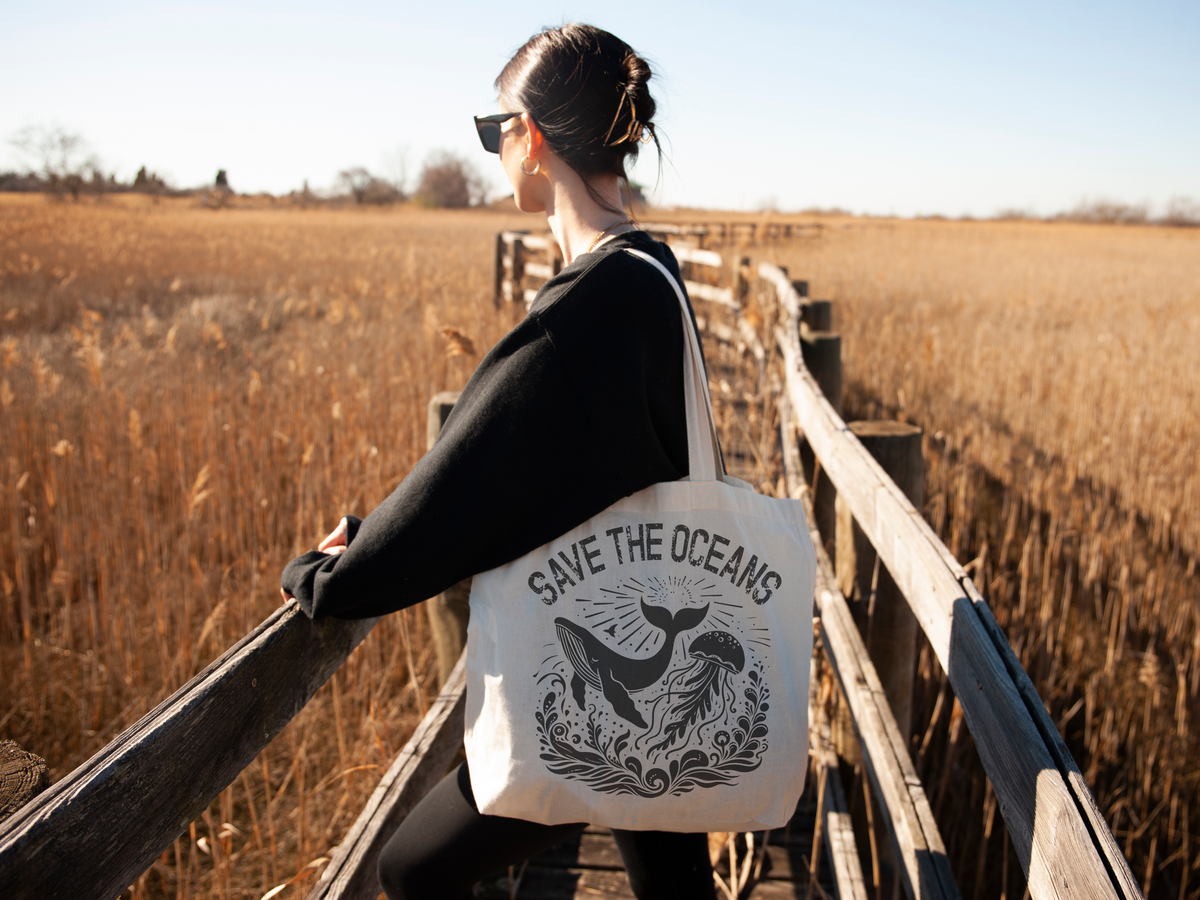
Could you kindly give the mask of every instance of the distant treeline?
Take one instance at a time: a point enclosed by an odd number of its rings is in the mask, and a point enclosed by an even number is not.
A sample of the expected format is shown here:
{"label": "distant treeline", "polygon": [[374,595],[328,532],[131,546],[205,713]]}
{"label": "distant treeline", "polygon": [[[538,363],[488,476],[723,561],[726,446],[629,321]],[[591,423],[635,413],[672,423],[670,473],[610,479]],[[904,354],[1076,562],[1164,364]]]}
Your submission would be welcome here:
{"label": "distant treeline", "polygon": [[1153,216],[1148,204],[1130,204],[1104,199],[1083,201],[1071,210],[1045,216],[1038,216],[1019,209],[1003,210],[993,218],[1004,220],[1034,220],[1137,225],[1159,225],[1193,227],[1200,226],[1200,203],[1190,197],[1176,196],[1168,202],[1162,215]]}
{"label": "distant treeline", "polygon": [[142,167],[131,182],[120,182],[113,173],[107,176],[98,168],[68,173],[27,171],[23,173],[12,171],[0,172],[0,191],[17,192],[38,192],[59,195],[67,195],[76,198],[83,194],[125,193],[132,192],[185,196],[195,192],[191,190],[181,190],[170,187],[156,174]]}
{"label": "distant treeline", "polygon": [[[169,185],[164,178],[142,166],[132,181],[123,183],[113,174],[105,174],[102,164],[83,136],[60,128],[29,126],[10,138],[8,142],[27,163],[24,171],[0,172],[0,191],[46,193],[60,198],[131,192],[171,196],[203,196],[208,205],[223,206],[235,195],[225,169],[219,169],[212,185],[182,190]],[[429,207],[460,208],[483,205],[488,201],[488,184],[472,163],[449,151],[435,150],[425,159],[414,187],[409,190],[407,172],[407,151],[402,148],[392,155],[391,166],[395,171],[392,177],[380,176],[359,165],[340,171],[332,190],[312,191],[306,179],[302,188],[283,195],[286,199],[306,205],[332,202],[379,205],[410,201]]]}
{"label": "distant treeline", "polygon": [[[450,153],[439,152],[426,161],[414,189],[408,191],[403,182],[382,177],[361,166],[355,166],[340,172],[332,189],[313,191],[305,180],[303,187],[278,197],[307,205],[351,202],[363,205],[384,205],[406,202],[437,208],[464,208],[486,204],[488,197],[488,186],[476,169],[468,162]],[[63,199],[77,199],[85,195],[140,193],[174,197],[199,196],[216,201],[236,196],[229,183],[225,170],[219,170],[212,186],[192,188],[174,188],[157,174],[142,167],[132,181],[120,181],[114,174],[105,175],[99,168],[63,174],[43,171],[0,172],[0,191],[49,194]]]}
{"label": "distant treeline", "polygon": [[[81,135],[54,128],[30,126],[7,141],[28,162],[25,171],[0,172],[0,191],[45,193],[62,199],[91,195],[132,192],[166,196],[201,196],[207,206],[226,206],[235,193],[224,169],[218,170],[212,185],[179,190],[142,165],[131,182],[123,182],[104,172],[102,164]],[[390,177],[375,173],[362,166],[353,166],[339,172],[332,189],[311,190],[306,179],[302,188],[278,197],[304,206],[327,204],[386,205],[405,202],[436,208],[468,208],[487,204],[490,186],[474,164],[451,151],[435,150],[426,157],[413,186],[408,182],[407,151],[402,147],[385,166],[393,170]],[[1106,199],[1084,200],[1071,210],[1044,216],[1019,208],[1004,209],[989,218],[1003,220],[1034,220],[1137,225],[1200,226],[1200,202],[1185,196],[1171,198],[1162,214],[1154,217],[1148,204],[1130,204]],[[642,186],[630,183],[626,199],[633,204],[646,203]],[[801,210],[800,214],[851,215],[839,208]],[[773,199],[761,211],[778,214]],[[947,217],[932,215],[917,218],[942,219]]]}

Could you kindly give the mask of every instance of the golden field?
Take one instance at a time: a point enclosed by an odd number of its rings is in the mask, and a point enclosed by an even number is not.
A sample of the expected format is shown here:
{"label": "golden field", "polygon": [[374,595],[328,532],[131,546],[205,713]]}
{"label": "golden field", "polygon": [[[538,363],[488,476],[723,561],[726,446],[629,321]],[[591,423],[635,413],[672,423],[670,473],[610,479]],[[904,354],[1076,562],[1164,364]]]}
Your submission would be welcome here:
{"label": "golden field", "polygon": [[[443,327],[459,328],[483,352],[506,328],[491,303],[494,233],[517,222],[499,215],[237,209],[214,213],[189,204],[123,198],[101,205],[54,205],[38,197],[0,197],[0,403],[2,407],[3,523],[0,527],[0,734],[45,757],[55,781],[202,669],[279,605],[278,576],[287,559],[317,543],[343,512],[367,513],[393,488],[425,451],[425,407],[433,392],[462,386],[477,359],[447,356]],[[411,609],[380,624],[318,696],[134,887],[138,897],[259,897],[336,844],[436,692],[426,615]]]}
{"label": "golden field", "polygon": [[[764,251],[797,278],[809,278],[812,294],[834,300],[834,329],[841,332],[846,379],[846,418],[903,418],[922,425],[926,434],[926,518],[973,575],[1078,761],[1148,897],[1200,897],[1199,856],[1191,829],[1200,823],[1200,759],[1195,738],[1200,666],[1200,591],[1195,572],[1200,526],[1200,230],[1048,223],[839,220],[826,222],[816,236]],[[925,705],[916,752],[964,895],[991,896],[1014,876],[994,796],[955,719],[960,714],[939,668],[924,654],[920,666]],[[946,818],[946,797],[969,798],[960,821]]]}
{"label": "golden field", "polygon": [[[58,779],[188,679],[278,605],[278,572],[292,555],[315,544],[343,512],[369,512],[425,452],[425,405],[434,392],[461,387],[477,360],[514,321],[491,304],[495,232],[541,226],[535,218],[481,211],[295,209],[262,201],[222,210],[139,197],[70,205],[0,194],[0,603],[0,734],[45,757]],[[1200,674],[1200,599],[1195,576],[1200,418],[1195,375],[1200,359],[1200,233],[1182,230],[1036,223],[914,222],[813,217],[804,237],[742,252],[783,264],[834,305],[846,365],[847,417],[904,416],[927,429],[927,517],[975,576],[1064,733],[1150,897],[1200,897],[1190,825],[1200,820],[1193,717]],[[423,611],[387,616],[317,697],[134,887],[133,897],[259,897],[335,846],[429,701],[435,673]],[[959,712],[940,672],[924,653],[917,755],[965,897],[1019,896],[1023,883]],[[760,482],[775,483],[773,452],[757,435]],[[303,897],[312,875],[284,894]]]}

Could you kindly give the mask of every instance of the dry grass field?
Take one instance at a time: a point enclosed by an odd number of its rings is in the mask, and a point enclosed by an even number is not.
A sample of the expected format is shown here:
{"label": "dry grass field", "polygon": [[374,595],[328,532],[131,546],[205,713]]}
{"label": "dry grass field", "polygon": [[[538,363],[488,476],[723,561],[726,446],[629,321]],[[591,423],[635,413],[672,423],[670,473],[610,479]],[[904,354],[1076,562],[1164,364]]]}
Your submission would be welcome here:
{"label": "dry grass field", "polygon": [[[212,211],[187,202],[118,197],[102,204],[54,204],[35,196],[0,196],[0,734],[45,757],[58,779],[166,696],[276,608],[279,569],[293,554],[314,544],[345,511],[365,513],[384,497],[425,451],[425,404],[434,392],[461,387],[479,357],[513,322],[492,307],[493,237],[502,228],[538,226],[532,219],[489,212],[296,209],[265,203]],[[833,301],[846,364],[848,417],[905,417],[926,427],[928,518],[973,573],[1051,709],[1151,897],[1200,897],[1193,825],[1200,826],[1195,710],[1200,678],[1200,596],[1195,575],[1200,479],[1193,461],[1200,438],[1200,232],[1181,230],[1031,223],[898,222],[824,217],[803,239],[746,252],[781,263]],[[387,617],[292,723],[133,888],[132,896],[254,898],[295,876],[334,846],[430,700],[434,669],[423,611]],[[1017,897],[1024,886],[958,708],[935,663],[922,655],[919,760],[965,897]],[[316,866],[282,896],[304,896]]]}
{"label": "dry grass field", "polygon": [[[425,404],[434,392],[462,387],[479,356],[506,330],[491,300],[494,233],[520,221],[494,214],[194,208],[189,202],[112,201],[102,205],[55,205],[38,197],[0,196],[0,401],[2,408],[0,523],[0,734],[45,757],[56,780],[177,688],[278,606],[278,572],[291,556],[314,545],[344,511],[364,514],[379,503],[425,451]],[[134,887],[135,897],[260,897],[336,844],[426,707],[435,676],[424,612],[411,610],[386,619],[292,724]],[[476,355],[448,356],[444,328],[455,328],[474,342]]]}
{"label": "dry grass field", "polygon": [[[1149,897],[1200,897],[1200,855],[1191,829],[1200,829],[1200,758],[1195,737],[1200,683],[1200,590],[1195,571],[1200,535],[1200,231],[1177,229],[1036,223],[828,220],[818,234],[763,253],[810,283],[813,294],[835,300],[834,328],[843,334],[847,418],[903,418],[922,425],[927,435],[926,515],[945,542],[969,568],[1065,736]],[[918,750],[925,775],[941,772],[928,786],[964,893],[990,897],[1011,876],[994,800],[941,674],[925,654],[921,664],[925,725]],[[963,822],[947,814],[946,797],[971,798]]]}

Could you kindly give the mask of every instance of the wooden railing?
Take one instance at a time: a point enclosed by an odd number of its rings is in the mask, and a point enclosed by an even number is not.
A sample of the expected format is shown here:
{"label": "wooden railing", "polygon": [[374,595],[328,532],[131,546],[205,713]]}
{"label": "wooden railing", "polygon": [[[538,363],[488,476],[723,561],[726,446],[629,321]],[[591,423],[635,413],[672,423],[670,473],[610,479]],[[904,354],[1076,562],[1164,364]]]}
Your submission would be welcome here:
{"label": "wooden railing", "polygon": [[304,706],[378,621],[309,620],[291,600],[184,686],[79,767],[0,824],[0,898],[37,900],[115,897],[128,887],[209,805]]}
{"label": "wooden railing", "polygon": [[[774,334],[784,360],[785,395],[803,435],[910,606],[956,692],[1034,897],[1140,898],[1140,891],[1076,764],[987,605],[960,564],[838,415],[803,362],[798,330],[804,301],[783,271],[767,263],[759,265],[760,278],[772,285],[788,317]],[[870,694],[880,695],[871,678],[853,670],[866,668],[856,646],[843,650],[837,631],[850,638],[840,592],[825,559],[817,595],[824,645],[853,708],[864,681]],[[899,801],[888,805],[893,819],[906,816],[900,782],[910,785],[915,776],[902,764],[891,780]],[[871,704],[863,702],[854,719],[865,746],[872,741]],[[885,743],[900,751],[884,717],[885,734],[874,736],[880,751],[871,755],[876,766],[885,758]],[[917,822],[924,829],[923,793],[909,792]],[[881,792],[887,792],[886,781],[875,774]],[[917,837],[911,822],[906,832]]]}
{"label": "wooden railing", "polygon": [[[519,302],[528,306],[536,296],[538,288],[562,269],[563,259],[557,243],[547,235],[507,231],[497,234],[494,300],[496,304]],[[733,270],[727,286],[717,286],[714,282],[723,275],[724,261],[721,254],[703,248],[703,239],[709,235],[708,227],[648,223],[640,226],[661,241],[674,237],[695,242],[673,244],[673,250],[683,269],[686,289],[691,297],[716,302],[733,309],[738,309],[740,268]],[[708,269],[710,277],[691,278],[692,269]]]}
{"label": "wooden railing", "polygon": [[[933,815],[880,678],[825,553],[820,494],[806,482],[799,441],[801,435],[911,608],[955,690],[1035,898],[1138,898],[1139,887],[1044,705],[970,578],[840,416],[840,368],[826,304],[808,300],[782,269],[761,263],[755,274],[775,295],[784,316],[771,337],[784,366],[778,401],[788,491],[807,503],[819,562],[816,598],[821,646],[851,714],[871,787],[881,803],[904,891],[911,899],[959,897]],[[372,628],[375,620],[310,622],[291,601],[108,746],[0,825],[0,898],[112,897],[119,894],[167,848],[307,702]],[[460,750],[464,702],[462,661],[334,854],[309,900],[376,897],[375,861],[383,844],[423,794],[447,771]],[[813,842],[824,841],[842,898],[866,896],[823,703],[815,697],[810,706],[812,761],[818,780],[818,830]],[[719,252],[678,244],[675,254],[687,268],[707,267],[724,276],[687,280],[694,297],[735,315],[734,327],[698,314],[711,338],[735,345],[761,362],[769,355],[758,333],[737,313],[748,284],[743,258],[728,266]],[[525,277],[550,278],[557,270],[552,259],[521,259],[528,252],[551,253],[549,239],[508,232],[497,238],[497,299],[517,301],[529,296]],[[697,237],[683,227],[662,236]]]}

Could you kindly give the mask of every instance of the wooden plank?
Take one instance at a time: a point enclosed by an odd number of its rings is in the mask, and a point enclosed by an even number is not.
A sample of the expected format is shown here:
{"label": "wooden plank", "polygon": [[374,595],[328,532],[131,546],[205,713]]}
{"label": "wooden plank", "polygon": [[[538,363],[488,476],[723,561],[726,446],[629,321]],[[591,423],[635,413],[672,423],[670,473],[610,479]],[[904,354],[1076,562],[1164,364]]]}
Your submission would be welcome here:
{"label": "wooden plank", "polygon": [[818,548],[819,563],[817,597],[820,608],[822,641],[852,713],[868,775],[887,814],[889,831],[900,867],[909,898],[946,898],[956,900],[960,897],[943,844],[924,793],[880,683],[844,598],[836,587],[836,582],[823,548]]}
{"label": "wooden plank", "polygon": [[[879,678],[845,600],[837,586],[836,575],[812,523],[811,492],[804,489],[796,436],[788,400],[779,398],[785,471],[790,491],[805,502],[818,561],[816,595],[822,644],[851,710],[869,777],[888,816],[887,824],[908,897],[956,900],[960,897],[932,811]],[[829,786],[830,774],[826,774],[823,819],[835,829],[849,823],[838,815],[848,813],[837,772],[832,738],[822,710],[814,708],[817,763],[833,769],[833,788]],[[836,867],[847,834],[827,835],[827,845]],[[852,867],[862,881],[856,848],[852,866],[843,858],[844,878],[853,879]],[[852,894],[857,888],[852,881],[846,885]]]}
{"label": "wooden plank", "polygon": [[504,232],[504,238],[506,242],[511,243],[519,242],[529,249],[540,250],[548,250],[556,246],[556,242],[551,238],[541,235],[537,235],[521,232]]}
{"label": "wooden plank", "polygon": [[758,265],[758,276],[774,286],[778,300],[784,306],[789,320],[796,320],[800,318],[803,301],[793,287],[785,272],[771,264],[763,262]]}
{"label": "wooden plank", "polygon": [[318,883],[308,896],[308,900],[375,900],[381,890],[376,870],[379,854],[405,817],[446,773],[462,746],[465,703],[465,650],[441,693],[377,787],[353,826],[333,854]]}
{"label": "wooden plank", "polygon": [[654,234],[688,236],[706,236],[710,231],[709,227],[704,225],[681,225],[662,223],[639,223],[639,229],[648,233]]}
{"label": "wooden plank", "polygon": [[[960,579],[1006,668],[1061,772],[1067,773],[1067,784],[1081,810],[1094,840],[1100,848],[1111,876],[1120,883],[1123,896],[1140,896],[1140,888],[1083,775],[1061,736],[1058,729],[986,602],[978,592],[970,578],[963,572]],[[961,567],[955,562],[956,568],[961,571]]]}
{"label": "wooden plank", "polygon": [[576,838],[564,842],[531,858],[531,864],[543,867],[569,868],[573,867],[592,868],[602,868],[624,870],[623,860],[610,832],[606,830],[601,833],[584,832]]}
{"label": "wooden plank", "polygon": [[679,262],[685,262],[717,268],[721,268],[724,264],[721,254],[710,250],[705,250],[684,245],[671,245],[671,250]]}
{"label": "wooden plank", "polygon": [[549,280],[555,274],[553,266],[549,264],[526,262],[525,267],[525,274],[531,276]]}
{"label": "wooden plank", "polygon": [[1124,856],[1078,766],[1062,738],[1044,703],[983,598],[961,565],[945,545],[938,542],[943,560],[958,580],[971,601],[1007,671],[1060,771],[1066,773],[1068,786],[1083,814],[1091,835],[1103,854],[1110,876],[1120,884],[1124,896],[1140,896],[1140,888],[1127,863]]}
{"label": "wooden plank", "polygon": [[867,900],[867,894],[861,865],[854,837],[853,827],[850,814],[844,811],[833,811],[826,806],[824,812],[827,847],[831,859],[839,897],[848,900]]}
{"label": "wooden plank", "polygon": [[[562,869],[556,868],[544,868],[530,864],[521,877],[519,888],[515,895],[520,900],[595,900],[636,900],[624,871],[602,870],[579,868]],[[500,878],[493,884],[484,884],[476,895],[483,900],[508,900],[513,894],[506,878]]]}
{"label": "wooden plank", "polygon": [[221,657],[86,762],[0,825],[0,893],[6,900],[116,896],[128,887],[293,718],[373,627],[376,620],[310,622],[294,600],[285,604]]}
{"label": "wooden plank", "polygon": [[810,716],[810,725],[815,739],[811,754],[825,781],[820,814],[822,818],[822,829],[839,898],[843,900],[867,900],[863,872],[839,770],[830,727],[823,710],[817,710],[815,720]]}
{"label": "wooden plank", "polygon": [[[801,428],[843,498],[908,601],[954,687],[998,799],[1034,897],[1141,897],[1124,859],[1111,855],[1110,837],[1097,837],[1101,826],[1087,812],[1088,804],[1080,799],[1070,766],[1062,770],[1039,730],[999,652],[983,616],[975,607],[987,605],[972,597],[943,558],[944,548],[915,508],[863,448],[822,395],[811,375],[802,366],[794,320],[790,329],[778,328],[776,337],[784,358],[787,392]],[[776,285],[785,308],[798,310],[800,302],[787,280],[776,268],[762,263],[759,273]]]}
{"label": "wooden plank", "polygon": [[687,293],[690,298],[705,300],[723,305],[735,310],[740,310],[741,306],[736,300],[732,289],[727,287],[721,287],[685,280],[684,285]]}

